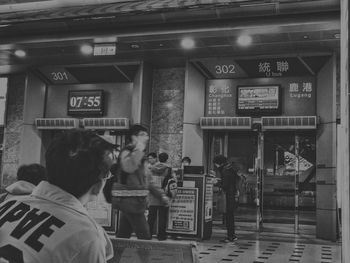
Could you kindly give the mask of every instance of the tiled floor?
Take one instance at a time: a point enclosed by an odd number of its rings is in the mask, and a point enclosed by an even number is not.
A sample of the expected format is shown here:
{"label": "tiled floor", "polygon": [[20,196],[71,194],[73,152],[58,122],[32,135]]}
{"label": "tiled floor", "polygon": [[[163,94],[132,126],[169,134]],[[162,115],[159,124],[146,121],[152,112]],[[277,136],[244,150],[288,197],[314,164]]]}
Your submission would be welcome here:
{"label": "tiled floor", "polygon": [[215,231],[214,239],[207,241],[197,243],[200,261],[202,263],[230,262],[249,263],[301,263],[334,263],[341,262],[340,258],[341,254],[341,245],[338,243],[324,241],[313,238],[309,236],[305,236],[289,234],[282,234],[265,232],[260,234],[242,231],[237,233],[239,238],[235,243],[223,244],[219,242],[220,231]]}

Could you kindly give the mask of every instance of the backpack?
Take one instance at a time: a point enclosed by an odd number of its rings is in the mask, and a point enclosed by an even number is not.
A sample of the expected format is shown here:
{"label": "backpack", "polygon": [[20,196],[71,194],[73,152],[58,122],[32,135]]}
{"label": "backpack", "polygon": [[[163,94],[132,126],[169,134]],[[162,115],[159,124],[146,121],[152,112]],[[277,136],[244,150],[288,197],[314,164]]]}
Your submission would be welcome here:
{"label": "backpack", "polygon": [[166,194],[169,198],[175,198],[177,191],[177,182],[175,178],[170,178],[167,182],[167,183],[164,190]]}
{"label": "backpack", "polygon": [[169,167],[166,172],[167,173],[163,181],[162,186],[166,195],[170,198],[175,198],[177,191],[177,182],[176,178],[172,176],[172,169]]}

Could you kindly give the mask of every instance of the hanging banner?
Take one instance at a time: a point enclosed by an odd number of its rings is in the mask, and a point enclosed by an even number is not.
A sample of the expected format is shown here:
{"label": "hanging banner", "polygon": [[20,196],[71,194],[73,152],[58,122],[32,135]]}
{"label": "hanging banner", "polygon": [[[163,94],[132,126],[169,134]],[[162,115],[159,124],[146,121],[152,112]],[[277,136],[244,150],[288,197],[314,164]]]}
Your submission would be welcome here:
{"label": "hanging banner", "polygon": [[197,228],[198,206],[198,188],[186,188],[180,187],[177,191],[176,197],[172,202],[169,208],[169,214],[168,218],[167,231],[172,233],[195,234],[197,233]]}

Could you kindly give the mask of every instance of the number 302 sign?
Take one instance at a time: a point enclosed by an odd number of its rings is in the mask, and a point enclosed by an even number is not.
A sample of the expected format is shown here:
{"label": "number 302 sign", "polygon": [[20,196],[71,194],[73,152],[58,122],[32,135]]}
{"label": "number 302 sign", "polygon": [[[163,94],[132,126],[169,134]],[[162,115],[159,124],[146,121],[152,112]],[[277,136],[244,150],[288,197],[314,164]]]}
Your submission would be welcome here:
{"label": "number 302 sign", "polygon": [[234,64],[223,64],[219,65],[215,65],[215,73],[219,75],[226,74],[236,74],[236,68]]}

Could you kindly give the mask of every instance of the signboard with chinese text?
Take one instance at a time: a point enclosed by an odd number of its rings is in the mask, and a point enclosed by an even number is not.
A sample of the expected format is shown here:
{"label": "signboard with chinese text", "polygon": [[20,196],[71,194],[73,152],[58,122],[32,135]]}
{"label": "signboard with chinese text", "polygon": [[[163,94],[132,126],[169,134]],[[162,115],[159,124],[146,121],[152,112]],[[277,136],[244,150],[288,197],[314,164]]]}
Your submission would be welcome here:
{"label": "signboard with chinese text", "polygon": [[167,231],[170,232],[188,234],[197,234],[197,228],[198,206],[198,188],[189,188],[179,187],[175,198],[170,205],[169,209],[169,213],[167,225]]}
{"label": "signboard with chinese text", "polygon": [[274,58],[251,60],[237,60],[237,62],[247,74],[250,77],[266,77],[270,78],[277,77],[302,76],[311,75],[310,71],[306,68],[304,64],[296,57],[290,57],[286,58]]}
{"label": "signboard with chinese text", "polygon": [[228,79],[218,79],[214,80],[207,80],[206,85],[206,116],[210,117],[211,116],[234,116],[235,110],[234,102],[236,95],[236,90],[234,86],[234,80]]}
{"label": "signboard with chinese text", "polygon": [[289,78],[285,84],[284,91],[284,103],[282,115],[291,115],[298,116],[307,115],[311,116],[316,114],[316,96],[315,77],[303,77],[301,78]]}
{"label": "signboard with chinese text", "polygon": [[280,114],[281,104],[280,98],[281,93],[279,85],[265,85],[257,86],[237,86],[237,113],[240,114]]}

